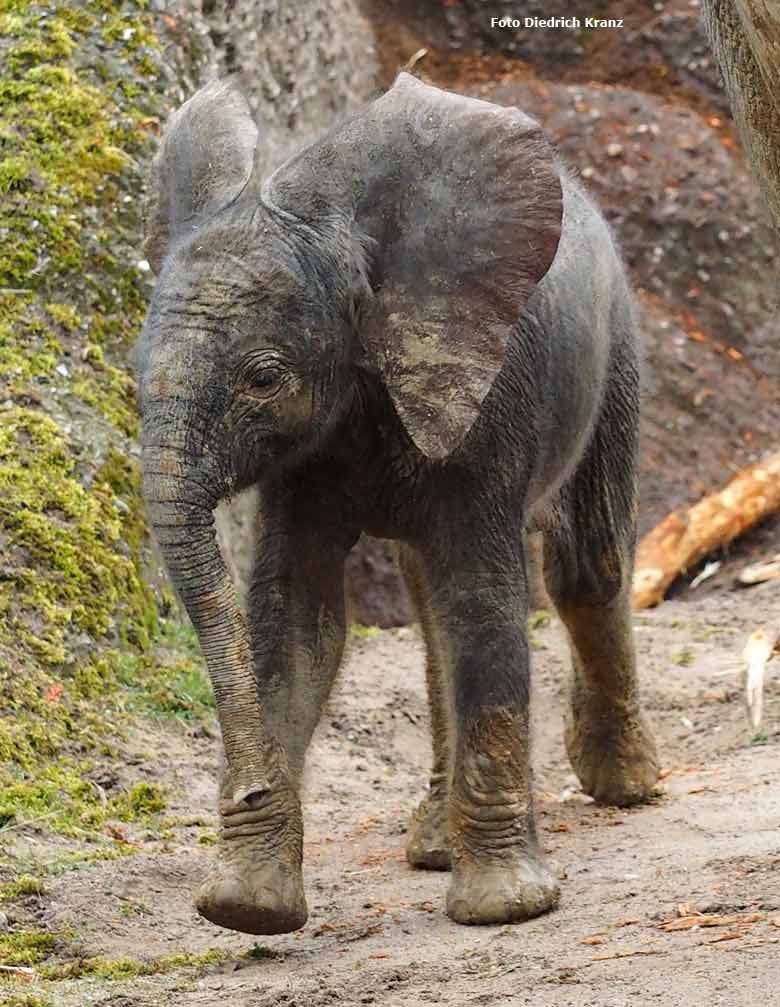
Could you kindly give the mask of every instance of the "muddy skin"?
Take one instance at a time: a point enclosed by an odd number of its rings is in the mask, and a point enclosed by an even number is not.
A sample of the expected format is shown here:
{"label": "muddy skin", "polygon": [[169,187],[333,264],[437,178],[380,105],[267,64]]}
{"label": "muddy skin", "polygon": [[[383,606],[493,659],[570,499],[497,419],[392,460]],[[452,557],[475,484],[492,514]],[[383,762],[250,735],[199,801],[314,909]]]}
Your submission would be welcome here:
{"label": "muddy skin", "polygon": [[534,825],[530,779],[527,713],[510,714],[500,709],[483,711],[463,734],[459,747],[451,805],[453,878],[447,897],[447,913],[457,922],[467,924],[491,924],[516,922],[536,916],[555,907],[559,899],[559,888],[538,847]]}
{"label": "muddy skin", "polygon": [[[634,465],[621,466],[619,459],[636,459],[636,430],[619,419],[637,412],[636,395],[623,381],[609,383],[602,414],[582,466],[561,493],[556,520],[544,533],[544,573],[547,589],[568,632],[571,653],[570,708],[564,737],[571,764],[583,787],[598,803],[627,806],[648,800],[658,780],[659,764],[653,736],[640,708],[630,603],[630,592],[634,550],[637,495]],[[631,351],[625,344],[615,364],[622,369],[631,366]]]}
{"label": "muddy skin", "polygon": [[[507,543],[503,529],[514,508],[498,494],[489,505],[474,498],[459,519],[468,518],[483,546],[477,558],[466,543],[452,541],[449,521],[442,522],[442,530],[418,546],[418,563],[422,570],[435,628],[434,638],[448,641],[442,649],[452,701],[443,707],[451,714],[450,731],[454,740],[449,803],[449,833],[453,874],[446,902],[447,913],[457,922],[471,924],[511,923],[527,919],[557,906],[560,890],[537,845],[532,803],[529,729],[529,650],[525,627],[527,616],[527,594],[522,534]],[[452,505],[460,510],[463,500]]]}
{"label": "muddy skin", "polygon": [[[323,490],[313,495],[312,489],[283,484],[263,494],[258,549],[264,561],[256,563],[248,603],[251,614],[256,677],[265,701],[269,726],[284,748],[293,785],[299,788],[307,747],[334,683],[344,651],[346,624],[344,593],[344,565],[349,549],[359,534],[339,508],[339,502]],[[322,510],[339,514],[339,521],[323,520]]]}
{"label": "muddy skin", "polygon": [[303,833],[300,804],[293,787],[280,779],[273,790],[238,803],[231,800],[232,784],[223,765],[219,807],[221,829],[216,863],[197,894],[195,905],[199,914],[216,925],[249,934],[273,934],[294,931],[304,926],[308,916],[302,877],[302,851]]}
{"label": "muddy skin", "polygon": [[[305,753],[324,704],[332,688],[343,652],[346,629],[343,590],[343,567],[349,545],[342,526],[333,534],[310,512],[308,498],[294,499],[283,490],[277,495],[266,493],[258,547],[266,562],[257,565],[248,604],[262,626],[274,625],[275,631],[255,645],[256,673],[266,698],[266,716],[271,730],[281,742],[274,788],[237,804],[230,799],[231,789],[227,768],[223,763],[219,807],[221,825],[215,873],[202,886],[195,902],[198,913],[217,925],[253,934],[287,933],[303,927],[308,915],[302,882],[302,825],[299,792]],[[268,648],[270,660],[261,659]]]}
{"label": "muddy skin", "polygon": [[410,820],[406,848],[406,857],[412,867],[433,870],[449,870],[451,866],[449,831],[449,780],[451,772],[451,700],[445,676],[444,655],[442,643],[437,630],[422,565],[413,549],[402,545],[398,551],[399,562],[410,597],[423,632],[426,648],[426,664],[425,671],[430,717],[432,752],[432,766],[429,783],[429,792],[421,802]]}
{"label": "muddy skin", "polygon": [[566,608],[561,613],[570,637],[573,653],[573,671],[570,686],[570,712],[566,722],[565,741],[570,761],[586,792],[601,804],[627,806],[645,801],[651,796],[657,782],[659,767],[655,745],[648,725],[639,707],[633,645],[630,629],[630,612],[628,595],[620,595],[615,602],[595,613],[592,607]]}
{"label": "muddy skin", "polygon": [[412,867],[431,870],[449,870],[451,866],[448,787],[446,777],[435,777],[431,774],[429,793],[419,804],[409,823],[409,833],[406,845],[406,859]]}

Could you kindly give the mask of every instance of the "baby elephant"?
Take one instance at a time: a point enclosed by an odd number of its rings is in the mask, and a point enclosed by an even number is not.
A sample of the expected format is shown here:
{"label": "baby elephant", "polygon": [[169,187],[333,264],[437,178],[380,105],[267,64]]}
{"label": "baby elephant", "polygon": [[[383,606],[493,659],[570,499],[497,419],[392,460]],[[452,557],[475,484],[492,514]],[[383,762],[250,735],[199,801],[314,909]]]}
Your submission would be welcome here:
{"label": "baby elephant", "polygon": [[[263,135],[240,92],[228,81],[208,84],[170,118],[153,171],[148,249],[158,280],[137,351],[143,424],[143,469],[148,513],[169,571],[198,633],[213,685],[226,757],[219,802],[222,829],[217,863],[196,899],[200,914],[222,926],[258,935],[292,931],[306,923],[299,788],[306,749],[339,666],[345,636],[344,559],[361,532],[398,541],[403,571],[424,630],[434,752],[430,792],[413,819],[407,853],[414,866],[453,869],[446,912],[460,923],[485,924],[520,921],[556,906],[559,888],[537,845],[531,793],[525,527],[544,530],[546,583],[571,639],[574,668],[567,747],[582,786],[599,801],[625,806],[646,799],[658,776],[654,745],[639,706],[629,602],[636,511],[637,339],[630,292],[609,230],[599,212],[564,168],[536,122],[523,113],[439,90],[402,73],[388,92],[271,171],[265,163]],[[213,511],[219,501],[257,484],[261,510],[251,591],[244,616],[215,539]]]}

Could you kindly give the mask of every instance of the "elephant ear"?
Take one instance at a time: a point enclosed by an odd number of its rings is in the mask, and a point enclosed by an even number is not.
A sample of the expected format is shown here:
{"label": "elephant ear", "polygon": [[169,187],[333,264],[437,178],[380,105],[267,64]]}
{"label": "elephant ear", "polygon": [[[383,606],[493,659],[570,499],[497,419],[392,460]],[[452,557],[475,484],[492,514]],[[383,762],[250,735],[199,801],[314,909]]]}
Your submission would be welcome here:
{"label": "elephant ear", "polygon": [[560,175],[555,156],[538,123],[521,111],[446,92],[402,73],[388,92],[278,169],[262,188],[265,202],[314,224],[337,211],[345,213],[360,248],[369,250],[370,306],[362,315],[360,334],[369,362],[380,371],[400,416],[415,444],[431,458],[449,455],[470,429],[504,360],[506,347],[528,298],[553,261],[560,237],[562,210]]}
{"label": "elephant ear", "polygon": [[169,118],[154,162],[147,201],[145,253],[155,271],[159,272],[163,259],[175,242],[197,228],[200,223],[236,197],[243,189],[253,172],[253,162],[258,144],[258,129],[252,117],[248,103],[232,80],[212,81],[199,90]]}

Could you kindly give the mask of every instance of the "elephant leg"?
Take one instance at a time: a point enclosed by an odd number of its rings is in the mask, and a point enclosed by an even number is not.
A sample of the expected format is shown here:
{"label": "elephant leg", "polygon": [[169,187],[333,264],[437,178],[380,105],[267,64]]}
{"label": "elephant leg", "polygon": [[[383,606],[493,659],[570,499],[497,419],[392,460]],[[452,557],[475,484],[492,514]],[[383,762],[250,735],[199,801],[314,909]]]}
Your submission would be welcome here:
{"label": "elephant leg", "polygon": [[635,533],[636,493],[633,458],[634,444],[626,413],[609,400],[590,447],[570,485],[563,490],[559,523],[546,533],[544,542],[545,576],[548,591],[568,632],[572,656],[571,699],[565,737],[568,755],[585,791],[601,803],[628,806],[650,797],[658,777],[658,761],[652,734],[640,707],[630,602]]}
{"label": "elephant leg", "polygon": [[[286,789],[282,796],[277,788],[250,807],[230,800],[231,786],[223,768],[218,807],[222,824],[217,867],[202,887],[196,903],[200,914],[220,925],[250,933],[283,933],[300,928],[308,918],[302,876],[302,829],[299,788],[306,748],[338,668],[344,642],[343,563],[349,547],[343,535],[331,534],[301,512],[293,499],[284,506],[264,501],[256,561],[248,605],[248,616],[258,688],[273,736],[278,739]],[[289,807],[295,807],[296,815],[289,816]]]}
{"label": "elephant leg", "polygon": [[337,675],[345,646],[346,626],[344,591],[344,569],[348,548],[344,543],[324,534],[323,528],[299,528],[291,543],[291,554],[295,577],[291,598],[291,637],[293,648],[292,677],[286,715],[286,744],[291,776],[300,782],[304,766],[305,754]]}
{"label": "elephant leg", "polygon": [[454,709],[454,754],[450,802],[450,839],[453,876],[447,898],[447,913],[457,922],[471,924],[510,923],[548,911],[558,903],[558,884],[546,865],[537,843],[532,804],[529,725],[529,652],[526,629],[527,587],[520,533],[481,526],[479,516],[460,516],[445,526],[469,530],[463,541],[427,546],[422,551],[432,607],[446,647],[452,681]]}
{"label": "elephant leg", "polygon": [[275,733],[283,741],[292,780],[299,785],[304,766],[305,754],[338,671],[343,654],[346,632],[344,573],[346,556],[359,533],[358,529],[349,534],[341,524],[332,527],[323,516],[335,510],[313,489],[304,489],[293,496],[282,516],[269,513],[271,504],[267,503],[261,525],[260,543],[249,603],[253,645],[256,656],[266,653],[272,660],[257,660],[258,684]]}
{"label": "elephant leg", "polygon": [[411,819],[406,847],[407,861],[414,867],[436,870],[448,870],[451,865],[449,841],[449,784],[451,751],[450,726],[450,703],[445,676],[444,658],[425,582],[424,570],[414,549],[408,545],[401,545],[399,552],[400,567],[424,636],[426,652],[426,679],[433,754],[428,795],[423,798]]}

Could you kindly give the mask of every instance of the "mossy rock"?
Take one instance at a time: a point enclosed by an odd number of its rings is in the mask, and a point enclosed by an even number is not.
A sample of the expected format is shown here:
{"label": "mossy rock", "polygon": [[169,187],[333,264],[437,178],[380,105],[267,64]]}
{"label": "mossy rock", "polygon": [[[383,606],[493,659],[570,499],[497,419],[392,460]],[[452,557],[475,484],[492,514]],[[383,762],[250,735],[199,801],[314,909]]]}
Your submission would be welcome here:
{"label": "mossy rock", "polygon": [[29,0],[0,0],[0,373],[0,783],[0,823],[35,819],[57,832],[100,831],[107,818],[160,814],[163,795],[125,793],[107,804],[85,776],[91,753],[121,737],[123,718],[138,707],[184,715],[208,711],[210,697],[201,666],[189,642],[164,664],[157,657],[161,609],[169,605],[144,577],[149,557],[135,441],[138,428],[135,385],[126,358],[142,324],[150,283],[140,244],[143,180],[177,70],[166,64],[146,0],[118,3],[101,0],[36,3]]}

